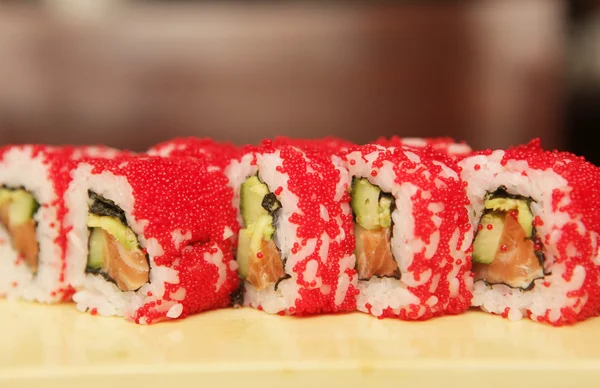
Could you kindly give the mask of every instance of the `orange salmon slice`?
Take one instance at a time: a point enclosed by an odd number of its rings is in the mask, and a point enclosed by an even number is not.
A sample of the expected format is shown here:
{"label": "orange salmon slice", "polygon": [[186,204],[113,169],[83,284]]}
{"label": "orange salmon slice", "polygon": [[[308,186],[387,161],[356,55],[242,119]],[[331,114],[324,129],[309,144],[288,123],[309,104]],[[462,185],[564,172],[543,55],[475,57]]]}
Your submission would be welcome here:
{"label": "orange salmon slice", "polygon": [[514,217],[507,213],[505,216],[504,226],[497,251],[492,262],[488,264],[473,263],[473,270],[475,274],[474,280],[485,280],[490,283],[503,283],[515,288],[528,288],[533,281],[544,276],[543,268],[534,252],[534,244],[532,240],[526,238],[525,231],[519,223]]}
{"label": "orange salmon slice", "polygon": [[400,272],[397,263],[392,255],[390,241],[390,228],[380,228],[372,230],[367,230],[356,223],[355,226],[357,269],[360,280],[369,280],[372,276],[387,277],[400,277]]}
{"label": "orange salmon slice", "polygon": [[246,279],[249,283],[259,290],[265,289],[270,285],[285,277],[285,273],[282,260],[279,252],[273,240],[272,239],[268,241],[262,241],[261,247],[258,253],[251,256],[249,260],[248,269],[248,273]]}
{"label": "orange salmon slice", "polygon": [[36,226],[35,221],[31,219],[19,225],[11,225],[9,217],[9,209],[10,203],[5,203],[0,209],[0,222],[8,231],[11,237],[12,245],[17,252],[24,258],[25,262],[31,269],[34,273],[37,272],[38,266],[38,261],[39,247],[36,235]]}
{"label": "orange salmon slice", "polygon": [[149,266],[145,255],[139,250],[128,251],[122,247],[116,238],[108,232],[101,230],[104,234],[103,260],[102,271],[115,281],[118,287],[123,291],[132,291],[136,290],[149,281]]}

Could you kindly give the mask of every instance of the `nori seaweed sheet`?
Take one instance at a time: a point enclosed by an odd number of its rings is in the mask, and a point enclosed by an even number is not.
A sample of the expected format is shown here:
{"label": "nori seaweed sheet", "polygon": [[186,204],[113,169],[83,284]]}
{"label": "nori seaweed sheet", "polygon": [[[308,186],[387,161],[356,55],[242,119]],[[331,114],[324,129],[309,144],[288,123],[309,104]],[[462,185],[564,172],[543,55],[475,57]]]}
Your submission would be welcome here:
{"label": "nori seaweed sheet", "polygon": [[269,192],[269,193],[265,195],[262,201],[261,205],[269,214],[273,214],[274,212],[282,207],[281,203],[278,201],[275,194],[271,192]]}
{"label": "nori seaweed sheet", "polygon": [[122,223],[127,226],[128,226],[124,211],[117,206],[114,202],[99,195],[89,190],[88,191],[89,197],[93,202],[90,207],[89,210],[90,213],[100,216],[108,216],[116,218]]}
{"label": "nori seaweed sheet", "polygon": [[243,300],[244,286],[243,281],[241,281],[239,286],[230,296],[231,306],[235,308],[237,308],[243,306]]}

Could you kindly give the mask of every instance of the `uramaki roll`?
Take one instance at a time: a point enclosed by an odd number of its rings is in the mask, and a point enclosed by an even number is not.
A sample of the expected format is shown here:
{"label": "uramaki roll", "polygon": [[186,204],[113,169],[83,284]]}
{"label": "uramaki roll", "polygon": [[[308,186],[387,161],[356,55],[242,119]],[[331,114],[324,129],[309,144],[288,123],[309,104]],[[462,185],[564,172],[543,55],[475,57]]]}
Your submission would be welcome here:
{"label": "uramaki roll", "polygon": [[242,157],[233,161],[226,171],[232,188],[235,192],[234,205],[239,211],[238,220],[241,226],[238,240],[237,259],[240,275],[244,280],[244,304],[270,313],[289,314],[310,314],[353,310],[355,306],[356,278],[353,253],[352,222],[347,191],[349,184],[347,172],[332,162],[331,156],[316,149],[304,149],[290,145],[274,145],[268,140],[259,147],[248,147]]}
{"label": "uramaki roll", "polygon": [[0,293],[10,298],[21,298],[34,301],[50,303],[70,300],[73,291],[65,276],[66,266],[66,250],[67,242],[62,232],[65,207],[63,196],[70,179],[70,172],[76,159],[85,155],[114,155],[117,151],[104,147],[55,147],[40,145],[13,145],[0,148]]}
{"label": "uramaki roll", "polygon": [[486,311],[504,316],[512,320],[518,320],[525,316],[537,321],[558,325],[575,322],[598,314],[600,304],[598,235],[600,224],[600,192],[600,171],[581,157],[564,152],[550,152],[542,149],[538,139],[528,144],[507,150],[487,151],[478,152],[460,162],[462,178],[468,183],[471,223],[477,230],[473,246],[474,297],[472,303]]}
{"label": "uramaki roll", "polygon": [[113,160],[85,159],[79,163],[65,197],[68,212],[65,218],[69,248],[67,257],[69,281],[78,289],[73,298],[80,310],[102,315],[120,315],[136,322],[148,324],[165,319],[181,318],[203,310],[228,306],[231,294],[237,289],[239,282],[233,257],[231,237],[237,234],[236,212],[231,205],[233,193],[228,187],[225,175],[218,169],[212,169],[204,162],[190,158],[168,158],[145,156],[121,156]]}
{"label": "uramaki roll", "polygon": [[470,274],[471,263],[467,254],[472,238],[466,207],[468,202],[463,184],[452,161],[431,149],[388,148],[376,145],[367,145],[351,149],[345,158],[352,178],[352,204],[355,220],[356,255],[359,293],[357,303],[357,309],[381,317],[395,317],[408,320],[420,320],[444,314],[456,314],[465,311],[470,306],[472,281]]}

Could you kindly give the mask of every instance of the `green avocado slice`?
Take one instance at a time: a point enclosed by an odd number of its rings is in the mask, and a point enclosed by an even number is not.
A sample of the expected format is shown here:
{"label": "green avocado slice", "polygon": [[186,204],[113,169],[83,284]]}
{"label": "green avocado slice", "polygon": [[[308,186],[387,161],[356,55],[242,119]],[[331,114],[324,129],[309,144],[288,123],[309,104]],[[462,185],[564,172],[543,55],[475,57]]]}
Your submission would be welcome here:
{"label": "green avocado slice", "polygon": [[115,218],[108,216],[100,216],[93,214],[88,214],[87,226],[91,228],[100,228],[114,236],[125,249],[130,251],[138,249],[138,242],[135,233],[128,227]]}
{"label": "green avocado slice", "polygon": [[510,198],[496,198],[485,200],[484,208],[491,210],[508,212],[514,210],[518,211],[517,219],[519,223],[524,230],[527,238],[531,238],[533,231],[533,217],[528,203],[526,200]]}
{"label": "green avocado slice", "polygon": [[377,229],[382,227],[387,228],[391,226],[391,216],[394,199],[391,195],[383,193],[379,187],[370,183],[367,178],[354,178],[351,193],[352,198],[351,205],[356,218],[356,222],[365,229],[372,230]]}
{"label": "green avocado slice", "polygon": [[258,176],[255,175],[248,178],[241,186],[240,199],[240,209],[243,220],[246,227],[254,223],[262,216],[269,214],[267,210],[263,208],[262,204],[264,199],[269,193],[267,185],[259,180]]}
{"label": "green avocado slice", "polygon": [[380,228],[379,209],[379,197],[382,189],[372,184],[365,178],[355,178],[353,182],[351,195],[352,195],[351,205],[355,215],[357,223],[364,228],[370,230]]}
{"label": "green avocado slice", "polygon": [[88,269],[95,271],[101,269],[104,262],[104,248],[106,241],[106,235],[102,228],[92,228],[89,239],[89,245],[88,260],[87,265]]}
{"label": "green avocado slice", "polygon": [[[504,227],[504,214],[499,212],[491,212],[484,215],[480,222],[482,229],[478,231],[473,246],[473,254],[472,256],[473,262],[484,264],[490,264],[494,259],[499,246]],[[490,229],[487,225],[491,225]]]}

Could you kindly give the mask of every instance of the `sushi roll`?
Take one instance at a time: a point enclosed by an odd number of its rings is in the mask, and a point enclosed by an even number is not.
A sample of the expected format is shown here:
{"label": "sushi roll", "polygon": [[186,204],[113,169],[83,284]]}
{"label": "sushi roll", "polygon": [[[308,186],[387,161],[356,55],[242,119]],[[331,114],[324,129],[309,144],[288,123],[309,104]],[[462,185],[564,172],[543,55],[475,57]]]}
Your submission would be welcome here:
{"label": "sushi roll", "polygon": [[505,150],[478,152],[460,162],[461,175],[468,185],[471,224],[477,229],[473,244],[472,254],[474,281],[472,304],[490,313],[499,314],[513,321],[527,316],[533,320],[558,325],[572,323],[597,314],[600,305],[598,235],[600,223],[600,193],[600,174],[597,168],[581,158],[565,152],[550,152],[542,149],[538,139],[525,145]]}
{"label": "sushi roll", "polygon": [[394,317],[406,320],[422,320],[445,314],[458,314],[468,309],[471,301],[471,291],[470,261],[467,254],[472,238],[466,206],[468,202],[463,184],[452,161],[431,149],[388,148],[377,145],[367,145],[350,149],[346,157],[348,168],[352,178],[351,203],[354,216],[354,234],[356,241],[356,267],[358,274],[358,286],[357,309],[381,318]]}
{"label": "sushi roll", "polygon": [[469,155],[472,151],[471,147],[465,142],[457,142],[453,139],[449,137],[425,138],[402,138],[395,136],[388,138],[381,137],[374,143],[388,147],[407,147],[421,149],[428,147],[430,147],[454,160],[459,160]]}
{"label": "sushi roll", "polygon": [[171,158],[123,155],[112,159],[85,158],[79,162],[65,196],[67,212],[65,219],[66,240],[70,242],[67,253],[68,280],[77,290],[73,298],[79,310],[106,316],[116,315],[141,324],[148,324],[167,319],[181,318],[204,310],[228,306],[231,294],[238,288],[237,266],[233,260],[232,241],[238,230],[235,211],[232,206],[233,191],[228,188],[226,178],[221,170],[212,168],[204,162],[190,158]]}
{"label": "sushi roll", "polygon": [[1,147],[0,155],[0,294],[8,297],[48,303],[70,300],[72,289],[65,278],[66,262],[66,242],[61,233],[62,225],[65,212],[63,195],[70,178],[69,174],[75,160],[85,155],[113,155],[117,151],[104,147],[52,147],[40,145],[16,145]]}
{"label": "sushi roll", "polygon": [[247,147],[243,156],[234,160],[226,170],[230,185],[234,192],[234,207],[239,210],[238,219],[240,227],[236,257],[240,276],[244,281],[244,304],[270,313],[285,314],[311,314],[354,310],[356,293],[355,259],[353,255],[352,220],[347,191],[349,184],[347,171],[334,164],[330,155],[315,148],[278,144],[266,141],[258,147]]}

